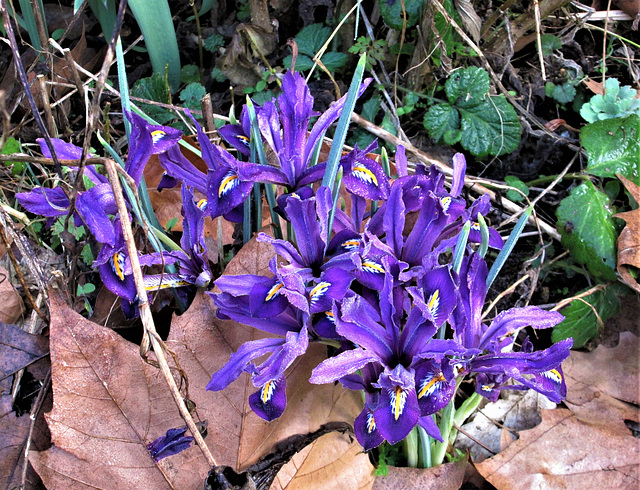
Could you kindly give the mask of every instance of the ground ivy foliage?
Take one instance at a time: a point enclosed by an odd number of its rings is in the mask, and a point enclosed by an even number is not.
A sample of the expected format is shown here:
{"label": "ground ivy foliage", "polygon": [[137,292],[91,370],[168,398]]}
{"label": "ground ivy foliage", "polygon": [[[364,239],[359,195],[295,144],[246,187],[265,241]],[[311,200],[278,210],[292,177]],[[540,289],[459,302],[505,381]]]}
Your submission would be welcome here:
{"label": "ground ivy foliage", "polygon": [[481,157],[489,155],[502,155],[514,151],[519,145],[521,127],[515,110],[503,95],[493,96],[489,94],[490,86],[488,72],[475,66],[456,70],[445,83],[445,91],[448,102],[439,103],[431,107],[424,117],[424,125],[434,140],[452,144],[459,143],[472,154]]}

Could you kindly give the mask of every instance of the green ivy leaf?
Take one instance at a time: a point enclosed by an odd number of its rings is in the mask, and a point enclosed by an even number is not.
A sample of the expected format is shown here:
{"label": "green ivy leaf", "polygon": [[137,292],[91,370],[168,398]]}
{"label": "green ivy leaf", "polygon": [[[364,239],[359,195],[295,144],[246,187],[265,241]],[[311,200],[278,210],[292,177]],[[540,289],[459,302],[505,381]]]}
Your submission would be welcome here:
{"label": "green ivy leaf", "polygon": [[220,34],[214,33],[206,38],[203,42],[204,49],[212,53],[216,52],[218,48],[224,45],[224,39]]}
{"label": "green ivy leaf", "polygon": [[186,84],[199,82],[200,78],[199,69],[196,65],[190,64],[188,65],[184,65],[181,70],[181,82]]}
{"label": "green ivy leaf", "polygon": [[588,156],[587,172],[596,176],[614,178],[617,173],[640,185],[640,116],[632,115],[624,118],[616,118],[597,121],[584,127],[580,135],[582,144]]}
{"label": "green ivy leaf", "polygon": [[542,34],[541,39],[542,51],[543,55],[547,56],[551,55],[554,51],[562,48],[562,41],[556,36],[548,34]]}
{"label": "green ivy leaf", "polygon": [[328,52],[323,55],[321,59],[322,62],[329,71],[332,72],[342,67],[346,64],[348,58],[347,54],[343,53],[335,52]]}
{"label": "green ivy leaf", "polygon": [[524,200],[524,196],[528,196],[529,194],[529,189],[527,185],[521,180],[517,177],[513,176],[506,176],[504,180],[507,184],[520,190],[525,195],[523,196],[522,194],[513,190],[508,190],[506,194],[508,199],[514,202],[520,202]]}
{"label": "green ivy leaf", "polygon": [[563,321],[554,327],[551,340],[555,343],[568,338],[573,338],[573,348],[580,348],[598,335],[600,326],[593,309],[595,309],[604,323],[620,311],[620,297],[628,293],[626,289],[622,284],[615,283],[582,298],[585,302],[578,300],[572,301],[567,308],[563,309],[562,314],[566,317]]}
{"label": "green ivy leaf", "polygon": [[459,131],[460,127],[460,116],[457,110],[449,104],[443,103],[431,107],[427,113],[425,114],[423,123],[429,134],[436,142],[440,142],[444,137],[445,133],[452,131]]}
{"label": "green ivy leaf", "polygon": [[551,97],[561,104],[566,104],[572,102],[575,97],[577,92],[575,88],[571,82],[567,82],[560,85],[556,85],[552,84]]}
{"label": "green ivy leaf", "polygon": [[[159,74],[154,74],[152,77],[142,78],[135,83],[131,91],[132,96],[167,104],[171,103],[170,91],[165,77]],[[160,124],[164,124],[176,117],[171,112],[159,107],[147,104],[140,104],[140,108],[150,117],[157,121]]]}
{"label": "green ivy leaf", "polygon": [[477,67],[471,67],[455,71],[448,79],[445,84],[445,92],[450,103],[460,108],[473,107],[483,102],[490,89],[489,74],[484,70]]}
{"label": "green ivy leaf", "polygon": [[295,37],[299,52],[301,54],[307,55],[309,58],[313,58],[329,37],[331,33],[331,28],[323,26],[323,24],[318,23],[305,26]]}
{"label": "green ivy leaf", "polygon": [[485,101],[477,105],[464,108],[458,107],[461,114],[461,127],[462,135],[461,142],[462,146],[473,154],[479,157],[490,155],[501,155],[509,153],[517,149],[520,139],[520,123],[514,108],[508,102],[504,96],[491,96]]}
{"label": "green ivy leaf", "polygon": [[180,98],[183,102],[186,107],[192,110],[196,110],[200,109],[200,101],[206,94],[206,89],[199,83],[189,83],[180,93]]}
{"label": "green ivy leaf", "polygon": [[605,280],[616,280],[616,241],[617,235],[612,217],[613,213],[610,207],[610,201],[607,195],[599,191],[591,181],[586,181],[571,191],[569,196],[563,199],[556,211],[556,215],[558,219],[557,227],[562,237],[562,243],[570,252],[573,258],[578,262],[586,265],[591,274]]}
{"label": "green ivy leaf", "polygon": [[[399,0],[378,0],[379,9],[385,23],[390,27],[397,30],[402,30],[403,26],[403,19],[402,4],[404,3]],[[424,5],[426,5],[426,0],[405,0],[404,5],[406,13],[406,28],[411,27],[417,24]]]}
{"label": "green ivy leaf", "polygon": [[[13,137],[8,137],[5,142],[0,152],[1,154],[6,155],[16,153],[22,153],[22,147],[20,142]],[[12,166],[11,173],[13,175],[19,175],[24,171],[26,164],[25,162],[15,162],[7,161],[3,163],[6,167]]]}

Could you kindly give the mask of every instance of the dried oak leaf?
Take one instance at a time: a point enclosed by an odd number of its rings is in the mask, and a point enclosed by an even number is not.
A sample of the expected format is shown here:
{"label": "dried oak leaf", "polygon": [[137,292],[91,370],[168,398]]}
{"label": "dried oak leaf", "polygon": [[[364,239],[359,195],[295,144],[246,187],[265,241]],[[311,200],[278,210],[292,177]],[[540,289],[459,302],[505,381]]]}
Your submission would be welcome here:
{"label": "dried oak leaf", "polygon": [[[198,448],[194,447],[155,464],[145,446],[171,428],[184,425],[158,370],[142,361],[137,346],[126,341],[110,330],[99,326],[74,313],[53,294],[51,309],[51,348],[54,408],[47,416],[55,448],[32,455],[30,460],[49,488],[70,488],[81,483],[112,488],[173,488],[187,489],[201,487],[209,469]],[[272,450],[276,443],[294,434],[313,432],[329,421],[352,421],[361,408],[357,394],[332,385],[316,387],[308,383],[310,372],[326,355],[323,347],[315,344],[287,374],[288,407],[281,418],[269,424],[253,414],[248,405],[248,395],[256,390],[248,377],[242,377],[222,392],[209,392],[204,389],[213,372],[223,366],[230,356],[243,342],[257,337],[257,332],[245,326],[215,318],[213,304],[209,297],[200,292],[187,312],[173,320],[167,345],[173,352],[189,380],[188,398],[195,403],[198,420],[208,420],[207,443],[219,464],[241,470]],[[253,240],[247,244],[227,267],[228,273],[266,273],[268,261],[274,252],[270,245]]]}
{"label": "dried oak leaf", "polygon": [[0,321],[9,324],[15,323],[23,314],[25,310],[23,300],[11,283],[9,272],[4,267],[0,266],[0,295],[3,299],[2,303],[0,306]]}
{"label": "dried oak leaf", "polygon": [[609,349],[601,345],[591,352],[572,352],[571,356],[562,364],[567,385],[567,398],[565,402],[569,409],[582,420],[600,423],[605,420],[610,424],[615,424],[623,430],[625,419],[640,421],[637,408],[640,404],[640,398],[638,382],[640,375],[638,363],[638,353],[640,349],[639,338],[630,332],[621,332],[618,346]]}
{"label": "dried oak leaf", "polygon": [[[629,265],[640,269],[640,209],[619,213],[613,216],[623,219],[626,224],[625,228],[621,232],[617,242],[618,253],[617,270],[625,283],[638,292],[640,292],[640,285],[632,275],[628,267]],[[617,175],[624,185],[627,190],[638,203],[640,203],[640,187],[621,175]]]}
{"label": "dried oak leaf", "polygon": [[623,430],[603,420],[598,424],[582,421],[568,409],[542,410],[542,423],[534,429],[520,432],[520,439],[512,444],[503,452],[476,465],[478,472],[497,489],[518,488],[637,488],[639,480],[638,467],[640,452],[638,442],[628,429]]}
{"label": "dried oak leaf", "polygon": [[290,490],[315,488],[332,489],[371,489],[374,479],[373,472],[374,468],[360,445],[350,433],[331,432],[324,435],[294,455],[290,461],[281,468],[271,486],[271,490]]}
{"label": "dried oak leaf", "polygon": [[467,456],[461,460],[453,463],[447,463],[436,467],[424,469],[389,467],[389,472],[387,476],[383,477],[377,476],[372,490],[404,490],[412,488],[418,488],[422,490],[458,490],[461,486],[463,482],[468,461]]}

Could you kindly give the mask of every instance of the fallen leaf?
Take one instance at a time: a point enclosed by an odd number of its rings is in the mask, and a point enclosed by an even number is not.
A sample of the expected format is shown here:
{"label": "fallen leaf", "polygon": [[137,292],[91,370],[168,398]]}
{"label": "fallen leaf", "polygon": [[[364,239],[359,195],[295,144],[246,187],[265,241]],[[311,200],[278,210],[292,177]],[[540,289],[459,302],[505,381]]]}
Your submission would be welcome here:
{"label": "fallen leaf", "polygon": [[409,489],[434,490],[457,490],[462,486],[466,468],[468,464],[468,460],[466,457],[461,460],[453,463],[446,463],[436,467],[424,469],[389,467],[388,476],[383,477],[377,476],[373,485],[373,490],[402,490]]}
{"label": "fallen leaf", "polygon": [[614,427],[605,420],[598,424],[584,422],[568,409],[542,410],[542,423],[534,429],[521,432],[519,440],[513,443],[503,452],[476,465],[477,470],[486,480],[497,488],[638,488],[638,463],[640,455],[638,440],[629,431]]}
{"label": "fallen leaf", "polygon": [[599,423],[605,418],[611,424],[616,424],[622,429],[625,419],[640,421],[637,408],[640,404],[640,398],[638,382],[640,374],[637,358],[640,346],[638,337],[629,332],[621,332],[618,346],[610,348],[601,345],[591,352],[573,352],[563,365],[564,373],[567,385],[567,398],[565,402],[571,411],[583,420]]}
{"label": "fallen leaf", "polygon": [[350,433],[331,432],[324,435],[293,456],[291,460],[281,468],[271,486],[271,490],[290,490],[315,488],[332,489],[368,489],[372,487],[374,478],[373,474],[374,468],[370,462],[367,454],[363,452],[360,445]]}
{"label": "fallen leaf", "polygon": [[[18,417],[13,411],[11,393],[13,378],[12,374],[25,367],[44,355],[48,350],[48,340],[42,336],[31,335],[14,325],[9,325],[0,322],[0,488],[15,488],[21,484],[21,475],[24,463],[24,448],[26,439],[29,435],[31,420],[28,414]],[[38,424],[34,433],[39,442],[47,439],[48,435],[41,437],[42,426]],[[38,477],[28,472],[28,483],[35,484]],[[44,444],[36,444],[37,449],[44,449]]]}
{"label": "fallen leaf", "polygon": [[[624,220],[626,225],[620,234],[617,243],[618,254],[617,265],[617,270],[624,282],[629,286],[640,293],[640,285],[630,272],[629,265],[640,269],[640,209],[635,210],[616,214],[614,216]],[[640,187],[635,184],[621,175],[617,175],[624,185],[627,190],[638,203],[640,203]]]}
{"label": "fallen leaf", "polygon": [[588,77],[586,77],[583,81],[583,82],[587,87],[592,92],[596,95],[603,95],[604,93],[604,88],[602,83],[594,80]]}
{"label": "fallen leaf", "polygon": [[11,283],[9,272],[4,267],[0,266],[0,295],[3,299],[2,303],[0,306],[0,321],[9,324],[16,323],[24,313],[25,309],[23,301],[21,297]]}

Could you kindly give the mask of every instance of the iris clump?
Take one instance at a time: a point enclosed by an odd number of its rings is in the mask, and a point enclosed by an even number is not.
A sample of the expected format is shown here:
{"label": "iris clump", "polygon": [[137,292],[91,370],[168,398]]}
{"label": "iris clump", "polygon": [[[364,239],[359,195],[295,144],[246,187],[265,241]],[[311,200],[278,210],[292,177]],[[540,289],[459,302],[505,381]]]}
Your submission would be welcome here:
{"label": "iris clump", "polygon": [[[139,255],[142,266],[171,265],[176,271],[144,277],[149,291],[171,287],[208,287],[213,279],[204,242],[204,220],[221,216],[237,223],[244,220],[255,184],[278,185],[277,211],[290,230],[286,240],[259,233],[256,239],[273,245],[269,277],[255,275],[223,276],[214,281],[219,291],[211,294],[218,318],[232,320],[272,335],[245,343],[212,378],[205,389],[221,391],[244,373],[249,373],[256,390],[249,398],[250,407],[260,417],[271,422],[286,412],[287,371],[313,341],[332,346],[332,355],[315,367],[309,381],[314,384],[340,382],[345,388],[363,391],[363,410],[354,421],[354,433],[365,450],[404,440],[414,429],[446,445],[452,421],[436,414],[452,405],[462,379],[474,380],[476,395],[495,401],[503,389],[536,390],[558,404],[567,394],[561,364],[569,355],[571,339],[536,352],[524,331],[552,327],[563,319],[562,315],[533,306],[502,311],[488,325],[481,320],[487,289],[488,266],[483,253],[489,248],[500,250],[504,244],[499,232],[483,224],[490,209],[489,196],[481,196],[469,205],[462,195],[466,165],[463,154],[453,156],[452,182],[445,186],[445,175],[435,167],[416,166],[411,174],[403,147],[397,147],[394,176],[388,175],[370,152],[377,146],[353,150],[340,158],[341,186],[320,186],[328,164],[318,159],[319,147],[329,126],[341,116],[346,96],[320,115],[313,111],[313,98],[303,78],[295,71],[283,75],[281,96],[255,108],[254,127],[245,106],[239,124],[223,127],[219,134],[238,151],[234,154],[211,142],[194,119],[207,173],[199,170],[183,156],[177,144],[180,135],[170,128],[149,125],[139,116],[129,115],[134,127],[125,169],[137,185],[150,154],[156,154],[166,173],[160,187],[182,186],[184,232],[179,246]],[[95,264],[106,286],[123,299],[123,308],[134,315],[137,296],[111,188],[95,167],[85,169],[92,184],[78,195],[73,216],[78,224],[85,224],[102,247]],[[27,210],[52,218],[70,213],[70,202],[64,188],[39,188],[16,196]],[[78,158],[80,149],[54,139],[59,158]],[[257,145],[270,150],[270,165],[249,161]],[[368,87],[369,80],[360,85],[358,95]]]}

